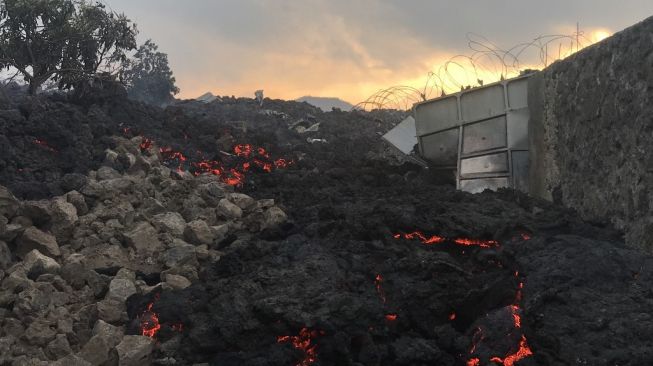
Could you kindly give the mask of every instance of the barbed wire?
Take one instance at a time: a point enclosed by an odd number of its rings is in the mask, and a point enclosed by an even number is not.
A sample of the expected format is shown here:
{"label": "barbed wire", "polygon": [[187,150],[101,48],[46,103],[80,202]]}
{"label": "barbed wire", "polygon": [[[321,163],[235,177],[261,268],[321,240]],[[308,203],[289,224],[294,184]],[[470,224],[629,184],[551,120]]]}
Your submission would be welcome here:
{"label": "barbed wire", "polygon": [[554,62],[565,58],[593,43],[577,26],[576,32],[572,34],[541,35],[528,42],[520,43],[508,49],[502,49],[483,36],[473,33],[467,33],[468,46],[471,51],[469,55],[455,55],[441,65],[437,70],[428,72],[422,88],[405,85],[392,86],[378,91],[353,107],[360,110],[385,109],[409,110],[415,103],[442,96],[459,91],[469,89],[516,76],[527,70],[544,68]]}

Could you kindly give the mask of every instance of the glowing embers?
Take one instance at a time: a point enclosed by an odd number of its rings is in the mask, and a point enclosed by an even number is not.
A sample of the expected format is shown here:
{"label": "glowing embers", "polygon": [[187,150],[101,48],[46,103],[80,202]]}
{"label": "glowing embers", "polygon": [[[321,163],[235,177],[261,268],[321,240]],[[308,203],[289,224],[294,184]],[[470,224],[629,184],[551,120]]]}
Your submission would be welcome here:
{"label": "glowing embers", "polygon": [[[157,333],[162,329],[162,325],[160,321],[157,313],[153,311],[153,306],[159,299],[160,294],[156,294],[152,302],[147,305],[146,309],[143,313],[139,318],[140,322],[140,327],[141,335],[146,336],[152,338],[156,338]],[[169,326],[171,330],[178,332],[182,332],[184,328],[182,323],[174,323]]]}
{"label": "glowing embers", "polygon": [[518,350],[502,359],[498,357],[494,357],[489,360],[492,362],[502,364],[505,366],[513,366],[516,362],[521,360],[532,355],[533,354],[527,343],[526,337],[522,334]]}
{"label": "glowing embers", "polygon": [[457,245],[464,246],[477,246],[482,248],[486,248],[499,247],[499,242],[492,240],[485,240],[462,238],[450,239],[442,237],[436,235],[428,236],[421,232],[417,231],[410,233],[399,233],[394,235],[394,239],[420,240],[423,244],[428,245],[438,244],[447,242],[451,242]]}
{"label": "glowing embers", "polygon": [[385,293],[382,286],[383,278],[382,274],[378,274],[375,276],[375,280],[374,282],[377,293],[384,304],[386,303],[386,298]]}
{"label": "glowing embers", "polygon": [[[490,357],[488,361],[505,366],[514,366],[515,363],[534,354],[528,345],[527,339],[522,330],[522,321],[520,304],[522,297],[523,282],[519,281],[518,287],[513,304],[505,308],[504,313],[509,311],[511,325],[506,336],[513,339],[517,342],[515,337],[519,337],[519,341],[504,357],[494,356]],[[478,327],[474,333],[472,339],[472,345],[470,349],[470,355],[475,356],[467,360],[467,366],[477,366],[481,364],[481,357],[477,357],[478,346],[484,341],[485,335],[482,328]],[[519,272],[513,273],[518,280],[519,278]]]}
{"label": "glowing embers", "polygon": [[35,144],[43,147],[52,152],[58,153],[58,150],[57,150],[49,145],[47,141],[40,139],[34,139],[33,142]]}
{"label": "glowing embers", "polygon": [[142,138],[142,140],[140,144],[139,145],[140,150],[143,152],[147,151],[151,147],[153,143],[152,140],[151,140],[147,138]]}
{"label": "glowing embers", "polygon": [[393,322],[397,320],[398,318],[398,314],[392,313],[388,314],[386,314],[385,317],[386,321],[391,322]]}
{"label": "glowing embers", "polygon": [[[162,162],[169,167],[174,167],[179,173],[188,170],[192,175],[210,174],[218,176],[223,183],[239,187],[243,186],[246,180],[246,174],[255,168],[263,172],[270,173],[276,169],[285,169],[292,165],[295,161],[282,158],[272,159],[269,152],[264,147],[256,147],[250,144],[238,144],[233,147],[233,154],[222,152],[226,157],[224,159],[216,160],[207,159],[201,151],[197,151],[192,157],[167,145],[158,149]],[[154,141],[142,135],[139,147],[142,153],[150,152],[154,145]],[[122,132],[128,136],[132,132],[130,128],[125,127]]]}
{"label": "glowing embers", "polygon": [[311,330],[307,328],[302,328],[297,336],[277,336],[277,343],[289,343],[296,349],[301,350],[304,354],[304,356],[295,366],[308,366],[313,364],[317,359],[317,343],[313,343],[317,338],[324,335],[324,331]]}
{"label": "glowing embers", "polygon": [[141,316],[140,325],[142,335],[152,338],[155,338],[156,335],[161,328],[161,325],[158,316],[152,309],[154,302],[148,304],[147,309]]}

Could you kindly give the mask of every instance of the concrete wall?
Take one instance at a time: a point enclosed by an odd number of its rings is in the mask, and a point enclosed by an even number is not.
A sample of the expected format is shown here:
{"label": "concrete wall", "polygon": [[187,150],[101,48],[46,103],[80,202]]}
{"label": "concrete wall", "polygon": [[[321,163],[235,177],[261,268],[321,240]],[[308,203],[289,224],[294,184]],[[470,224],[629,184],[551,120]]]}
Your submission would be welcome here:
{"label": "concrete wall", "polygon": [[531,78],[529,85],[529,105],[531,112],[529,135],[531,156],[530,165],[530,193],[575,208],[588,220],[611,223],[625,232],[626,242],[653,253],[653,21],[652,17],[572,56],[556,63]]}

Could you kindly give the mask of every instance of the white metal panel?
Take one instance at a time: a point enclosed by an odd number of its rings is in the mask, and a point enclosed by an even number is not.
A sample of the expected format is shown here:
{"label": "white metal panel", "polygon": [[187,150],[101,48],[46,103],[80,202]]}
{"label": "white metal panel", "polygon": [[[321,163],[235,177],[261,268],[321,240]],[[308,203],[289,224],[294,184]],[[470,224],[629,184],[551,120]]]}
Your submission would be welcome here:
{"label": "white metal panel", "polygon": [[486,155],[470,158],[462,159],[460,166],[460,176],[467,176],[475,174],[494,173],[508,173],[509,169],[507,153],[506,152],[496,154]]}
{"label": "white metal panel", "polygon": [[528,93],[528,78],[523,78],[512,81],[508,81],[507,88],[508,102],[509,108],[513,109],[528,108],[528,101],[527,97]]}
{"label": "white metal panel", "polygon": [[505,115],[499,117],[463,126],[463,154],[468,154],[507,146],[506,119]]}
{"label": "white metal panel", "polygon": [[529,151],[513,151],[511,155],[512,155],[512,165],[513,187],[514,188],[528,193],[529,189]]}
{"label": "white metal panel", "polygon": [[494,117],[505,113],[506,105],[504,99],[504,86],[500,84],[488,87],[480,88],[462,94],[460,102],[461,102],[462,119],[467,122]]}
{"label": "white metal panel", "polygon": [[513,149],[521,149],[528,150],[528,126],[530,115],[528,108],[521,108],[523,109],[513,110],[508,112],[507,116],[508,146]]}
{"label": "white metal panel", "polygon": [[444,130],[459,125],[458,110],[458,99],[456,96],[438,99],[428,102],[416,105],[415,110],[416,128],[417,136],[421,136],[438,131]]}
{"label": "white metal panel", "polygon": [[409,116],[384,135],[383,138],[405,154],[408,155],[412,152],[413,148],[418,142],[416,137],[415,120],[412,116]]}
{"label": "white metal panel", "polygon": [[458,148],[459,128],[456,128],[426,136],[419,138],[420,142],[422,156],[437,166],[456,166],[458,158]]}

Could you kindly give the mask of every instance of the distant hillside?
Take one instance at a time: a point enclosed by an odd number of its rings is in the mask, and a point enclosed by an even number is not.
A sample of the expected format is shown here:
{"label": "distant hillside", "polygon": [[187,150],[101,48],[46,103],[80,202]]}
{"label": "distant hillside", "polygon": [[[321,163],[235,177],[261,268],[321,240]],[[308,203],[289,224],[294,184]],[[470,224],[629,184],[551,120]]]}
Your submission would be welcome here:
{"label": "distant hillside", "polygon": [[344,111],[348,111],[352,109],[353,105],[349,103],[338,98],[332,97],[321,97],[305,96],[297,99],[295,99],[299,102],[306,102],[323,110],[324,111],[331,111],[334,107],[340,109]]}

